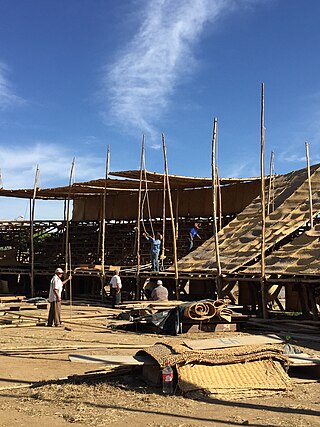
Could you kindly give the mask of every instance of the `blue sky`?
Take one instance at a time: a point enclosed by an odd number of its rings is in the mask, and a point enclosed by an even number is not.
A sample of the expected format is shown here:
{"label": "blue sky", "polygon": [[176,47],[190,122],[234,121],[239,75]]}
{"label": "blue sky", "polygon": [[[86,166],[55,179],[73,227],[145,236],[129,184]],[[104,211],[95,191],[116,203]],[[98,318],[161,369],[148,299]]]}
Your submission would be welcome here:
{"label": "blue sky", "polygon": [[[282,173],[305,166],[305,141],[310,142],[311,163],[320,162],[320,81],[319,28],[320,4],[318,0],[23,0],[0,0],[0,165],[4,188],[29,188],[33,186],[36,164],[40,166],[40,187],[67,185],[72,158],[76,158],[76,181],[103,178],[107,143],[111,146],[111,170],[139,169],[142,133],[146,139],[146,165],[149,170],[162,171],[161,131],[166,137],[170,173],[195,176],[210,176],[211,141],[213,117],[217,115],[219,130],[219,176],[253,177],[259,173],[260,98],[261,82],[265,82],[266,135],[267,165],[271,150],[275,150],[275,172]],[[27,202],[1,198],[0,203],[0,218],[12,219],[27,213]],[[37,217],[58,218],[63,212],[51,202],[37,206]]]}

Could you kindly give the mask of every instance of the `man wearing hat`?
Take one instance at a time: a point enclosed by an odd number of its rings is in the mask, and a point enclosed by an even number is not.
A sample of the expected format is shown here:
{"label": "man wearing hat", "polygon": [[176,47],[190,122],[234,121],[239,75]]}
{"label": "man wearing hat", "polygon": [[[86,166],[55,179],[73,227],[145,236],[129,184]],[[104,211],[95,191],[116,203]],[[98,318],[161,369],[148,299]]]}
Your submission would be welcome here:
{"label": "man wearing hat", "polygon": [[168,299],[168,292],[167,288],[163,286],[163,282],[161,280],[157,280],[157,285],[153,290],[151,294],[151,299],[155,301],[167,301]]}
{"label": "man wearing hat", "polygon": [[63,283],[61,279],[63,276],[64,271],[60,268],[57,268],[54,275],[51,280],[50,284],[49,295],[48,299],[50,304],[47,326],[51,327],[53,324],[57,327],[61,326],[61,297],[63,286],[67,281],[71,280],[71,274]]}

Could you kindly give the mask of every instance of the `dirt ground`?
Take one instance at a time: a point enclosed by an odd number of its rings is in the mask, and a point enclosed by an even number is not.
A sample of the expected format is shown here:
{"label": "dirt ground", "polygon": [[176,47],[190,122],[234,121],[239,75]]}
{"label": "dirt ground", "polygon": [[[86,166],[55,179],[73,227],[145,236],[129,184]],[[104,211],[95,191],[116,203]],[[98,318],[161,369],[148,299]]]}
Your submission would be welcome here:
{"label": "dirt ground", "polygon": [[[319,372],[313,371],[310,379],[292,377],[292,390],[283,394],[267,397],[248,398],[240,400],[219,400],[205,397],[194,399],[184,397],[180,395],[164,396],[158,388],[148,386],[137,372],[124,367],[121,375],[115,376],[113,372],[108,373],[103,364],[79,363],[69,362],[68,357],[69,353],[122,355],[135,354],[136,349],[111,349],[102,347],[121,344],[143,346],[164,340],[169,341],[181,340],[184,336],[174,337],[164,337],[159,335],[117,331],[107,331],[89,326],[104,326],[107,321],[105,317],[75,319],[79,316],[105,313],[103,308],[78,306],[73,308],[72,321],[78,324],[64,323],[65,327],[59,328],[50,328],[43,326],[31,326],[0,329],[0,351],[11,350],[11,355],[0,355],[0,426],[20,427],[25,426],[43,427],[94,426],[103,426],[111,424],[121,427],[136,427],[140,426],[155,427],[235,426],[247,425],[254,426],[289,426],[293,427],[320,426],[320,387]],[[320,346],[314,343],[297,343],[309,354],[320,356]],[[189,333],[187,338],[196,339],[217,337],[212,333]],[[21,313],[46,317],[46,311],[32,310]],[[66,321],[71,319],[68,307],[63,307],[63,317]],[[103,370],[84,378],[79,376],[94,370]],[[48,349],[41,353],[36,348]],[[227,331],[226,336],[235,334]],[[49,349],[54,349],[58,352],[52,353]],[[60,379],[70,377],[65,382]],[[78,348],[87,346],[91,349]],[[27,353],[22,351],[28,347]]]}

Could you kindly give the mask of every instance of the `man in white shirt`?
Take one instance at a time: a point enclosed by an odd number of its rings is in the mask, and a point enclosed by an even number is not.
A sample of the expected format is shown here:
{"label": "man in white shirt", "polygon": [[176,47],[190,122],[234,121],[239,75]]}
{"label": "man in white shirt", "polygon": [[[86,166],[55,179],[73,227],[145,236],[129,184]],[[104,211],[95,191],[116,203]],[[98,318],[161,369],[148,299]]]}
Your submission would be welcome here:
{"label": "man in white shirt", "polygon": [[63,276],[63,271],[60,267],[55,270],[55,274],[52,278],[50,283],[49,296],[50,309],[49,310],[47,326],[51,327],[53,324],[57,327],[61,326],[61,297],[63,286],[67,281],[71,280],[71,274],[63,283],[61,279]]}
{"label": "man in white shirt", "polygon": [[111,279],[110,284],[110,294],[112,297],[112,308],[121,303],[121,291],[122,285],[120,276],[120,269],[116,269],[114,275]]}

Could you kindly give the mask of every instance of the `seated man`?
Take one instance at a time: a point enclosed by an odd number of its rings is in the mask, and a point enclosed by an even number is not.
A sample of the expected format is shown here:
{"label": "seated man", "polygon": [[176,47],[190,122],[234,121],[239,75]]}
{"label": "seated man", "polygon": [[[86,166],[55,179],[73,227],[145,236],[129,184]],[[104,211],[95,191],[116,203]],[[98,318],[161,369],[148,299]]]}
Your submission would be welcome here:
{"label": "seated man", "polygon": [[161,280],[157,280],[157,285],[153,290],[151,294],[151,299],[155,301],[167,301],[168,299],[168,292],[167,288],[163,286],[163,282]]}

